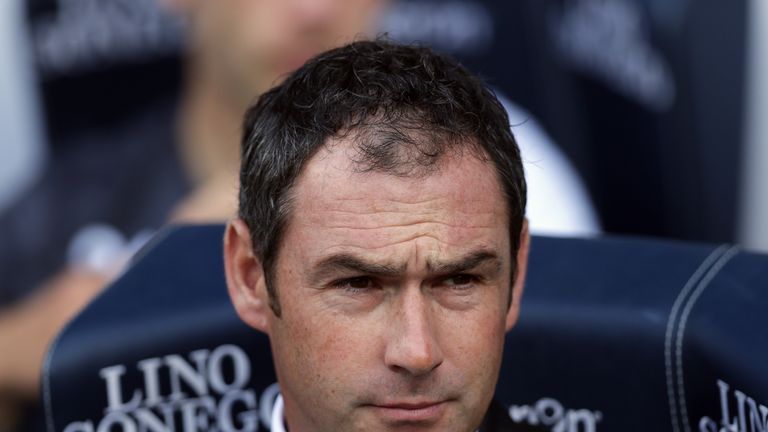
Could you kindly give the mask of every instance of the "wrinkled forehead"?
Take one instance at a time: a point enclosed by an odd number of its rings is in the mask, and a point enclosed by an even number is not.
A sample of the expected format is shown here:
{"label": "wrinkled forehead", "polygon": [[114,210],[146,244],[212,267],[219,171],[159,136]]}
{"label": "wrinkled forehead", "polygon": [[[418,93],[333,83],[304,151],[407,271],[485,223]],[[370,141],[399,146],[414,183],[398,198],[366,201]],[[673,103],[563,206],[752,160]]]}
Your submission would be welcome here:
{"label": "wrinkled forehead", "polygon": [[356,168],[353,149],[349,143],[339,142],[324,149],[309,160],[292,189],[291,210],[286,223],[281,251],[310,269],[329,256],[353,256],[371,263],[396,266],[406,263],[409,271],[428,271],[430,264],[457,261],[480,251],[493,255],[506,265],[511,263],[509,216],[493,164],[479,159],[469,152],[447,152],[429,175],[399,176],[377,170],[361,171]]}
{"label": "wrinkled forehead", "polygon": [[[362,158],[357,140],[348,138],[332,139],[306,163],[294,186],[293,201],[308,210],[333,203],[341,207],[355,206],[372,211],[383,210],[386,203],[393,207],[405,209],[418,205],[422,208],[438,210],[442,209],[458,218],[473,214],[502,214],[507,217],[507,206],[496,170],[492,162],[479,153],[474,143],[449,146],[443,154],[437,156],[427,165],[422,161],[414,161],[414,156],[408,153],[421,151],[408,147],[389,162],[417,165],[401,169],[392,165],[372,165]],[[444,207],[451,202],[450,212]]]}

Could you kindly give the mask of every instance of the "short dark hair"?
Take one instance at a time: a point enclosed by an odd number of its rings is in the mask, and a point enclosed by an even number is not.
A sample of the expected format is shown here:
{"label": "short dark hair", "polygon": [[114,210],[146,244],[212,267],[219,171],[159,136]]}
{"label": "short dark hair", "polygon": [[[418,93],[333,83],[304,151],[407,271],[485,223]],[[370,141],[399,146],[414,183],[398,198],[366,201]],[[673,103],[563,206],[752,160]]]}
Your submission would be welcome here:
{"label": "short dark hair", "polygon": [[291,75],[281,84],[264,93],[245,115],[240,176],[239,215],[249,227],[255,254],[263,264],[272,310],[280,317],[280,308],[274,281],[274,264],[283,230],[290,214],[292,187],[304,166],[330,138],[353,137],[359,159],[354,161],[360,171],[382,171],[399,176],[428,175],[448,150],[469,150],[481,160],[492,162],[507,200],[513,258],[518,250],[526,203],[526,186],[519,150],[511,131],[506,111],[491,91],[476,77],[454,60],[424,47],[404,45],[379,39],[374,41],[358,41],[322,54],[311,60]]}

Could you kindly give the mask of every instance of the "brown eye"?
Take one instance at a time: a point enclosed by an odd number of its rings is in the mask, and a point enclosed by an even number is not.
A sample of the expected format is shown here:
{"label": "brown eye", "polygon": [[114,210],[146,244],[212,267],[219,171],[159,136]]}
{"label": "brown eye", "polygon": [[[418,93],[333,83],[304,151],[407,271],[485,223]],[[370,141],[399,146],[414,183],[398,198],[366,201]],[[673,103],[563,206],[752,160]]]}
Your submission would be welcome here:
{"label": "brown eye", "polygon": [[333,286],[344,290],[353,293],[360,293],[378,287],[370,277],[361,276],[359,277],[354,277],[340,280],[333,283]]}
{"label": "brown eye", "polygon": [[370,278],[364,277],[354,277],[356,278],[351,278],[347,280],[347,284],[350,288],[357,289],[364,289],[368,288],[372,286],[372,282]]}
{"label": "brown eye", "polygon": [[476,280],[474,276],[467,274],[458,274],[447,278],[442,282],[449,287],[459,289],[465,289],[471,287]]}

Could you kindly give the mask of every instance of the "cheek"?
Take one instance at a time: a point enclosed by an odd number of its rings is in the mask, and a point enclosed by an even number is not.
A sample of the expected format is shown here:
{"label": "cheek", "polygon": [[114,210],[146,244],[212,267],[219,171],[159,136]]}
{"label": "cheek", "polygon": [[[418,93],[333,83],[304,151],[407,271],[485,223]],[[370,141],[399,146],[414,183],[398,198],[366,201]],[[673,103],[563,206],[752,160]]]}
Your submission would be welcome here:
{"label": "cheek", "polygon": [[[333,398],[353,390],[359,377],[375,366],[370,362],[375,359],[375,339],[358,322],[354,326],[348,319],[332,316],[322,309],[311,312],[300,312],[288,307],[283,310],[286,325],[280,335],[284,348],[282,361],[290,362],[290,368],[308,388],[314,388],[317,393]],[[298,317],[312,317],[305,319],[290,320],[291,315]]]}
{"label": "cheek", "polygon": [[451,349],[453,358],[456,365],[469,373],[469,380],[476,382],[486,382],[495,376],[495,372],[500,364],[505,334],[504,318],[496,308],[492,310],[478,311],[471,320],[464,317],[455,318],[451,320],[450,333],[443,344]]}

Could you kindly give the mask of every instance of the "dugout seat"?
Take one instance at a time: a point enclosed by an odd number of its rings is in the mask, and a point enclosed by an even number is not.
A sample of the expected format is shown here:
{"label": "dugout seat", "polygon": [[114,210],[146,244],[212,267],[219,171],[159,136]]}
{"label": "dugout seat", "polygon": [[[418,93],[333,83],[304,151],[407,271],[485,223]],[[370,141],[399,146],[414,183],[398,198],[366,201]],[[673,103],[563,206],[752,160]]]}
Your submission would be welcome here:
{"label": "dugout seat", "polygon": [[[582,240],[534,237],[520,323],[508,336],[497,395],[516,422],[537,424],[554,432],[619,431],[717,431],[725,425],[732,431],[765,431],[768,414],[768,313],[768,258],[731,247],[620,238]],[[215,430],[224,431],[268,430],[270,409],[277,393],[267,337],[241,323],[230,304],[223,275],[222,226],[173,226],[160,234],[137,256],[127,271],[66,327],[50,347],[43,371],[43,394],[48,431],[170,431]]]}

